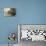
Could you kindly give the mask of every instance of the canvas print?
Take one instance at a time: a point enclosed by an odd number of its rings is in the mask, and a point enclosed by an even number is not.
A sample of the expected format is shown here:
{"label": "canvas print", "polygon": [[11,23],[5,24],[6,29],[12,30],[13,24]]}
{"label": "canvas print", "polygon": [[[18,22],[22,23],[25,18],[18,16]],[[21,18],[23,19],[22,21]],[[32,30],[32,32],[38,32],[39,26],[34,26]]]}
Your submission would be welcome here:
{"label": "canvas print", "polygon": [[4,8],[4,16],[15,16],[16,14],[16,8]]}

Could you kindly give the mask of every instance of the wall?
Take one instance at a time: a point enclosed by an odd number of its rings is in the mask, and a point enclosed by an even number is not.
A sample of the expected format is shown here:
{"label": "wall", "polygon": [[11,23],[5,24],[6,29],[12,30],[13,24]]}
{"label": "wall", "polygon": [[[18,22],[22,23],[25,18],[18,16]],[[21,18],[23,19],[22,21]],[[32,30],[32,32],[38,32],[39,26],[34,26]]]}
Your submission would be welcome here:
{"label": "wall", "polygon": [[[7,44],[8,42],[7,35],[8,37],[9,32],[16,32],[17,34],[17,24],[46,24],[46,0],[1,0],[0,3],[0,44]],[[4,17],[3,12],[3,8],[5,8],[6,7],[15,7],[16,9],[16,16],[14,17]],[[17,43],[17,40],[16,41]]]}

